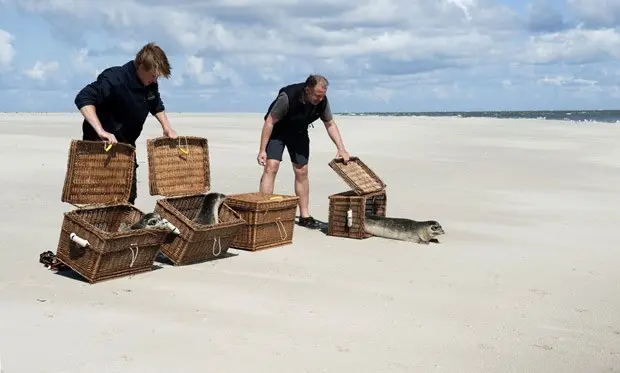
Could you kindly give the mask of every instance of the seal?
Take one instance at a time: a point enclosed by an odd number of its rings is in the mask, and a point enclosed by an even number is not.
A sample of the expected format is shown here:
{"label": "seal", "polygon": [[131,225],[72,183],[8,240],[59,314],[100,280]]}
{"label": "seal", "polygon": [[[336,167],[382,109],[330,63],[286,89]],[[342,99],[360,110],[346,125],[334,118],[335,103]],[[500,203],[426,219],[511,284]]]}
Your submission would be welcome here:
{"label": "seal", "polygon": [[132,225],[130,225],[122,221],[117,231],[122,232],[130,230],[142,229],[146,229],[167,228],[167,221],[161,217],[158,213],[151,212],[144,214],[142,218]]}
{"label": "seal", "polygon": [[212,192],[205,195],[202,202],[200,209],[197,214],[193,221],[198,224],[203,225],[211,225],[218,224],[219,220],[219,211],[221,206],[227,197],[226,195],[221,193]]}
{"label": "seal", "polygon": [[431,242],[439,242],[435,237],[445,233],[441,225],[436,220],[420,221],[416,221],[411,219],[401,218],[396,218],[384,217],[370,214],[366,214],[364,228],[366,232],[375,236],[385,238],[418,243],[427,245]]}

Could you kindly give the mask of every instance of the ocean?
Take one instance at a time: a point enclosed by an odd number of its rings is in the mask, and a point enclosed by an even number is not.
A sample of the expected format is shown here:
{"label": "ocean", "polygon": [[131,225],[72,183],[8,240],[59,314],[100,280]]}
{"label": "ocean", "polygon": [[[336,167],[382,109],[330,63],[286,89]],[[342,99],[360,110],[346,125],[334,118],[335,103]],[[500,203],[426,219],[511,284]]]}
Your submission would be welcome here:
{"label": "ocean", "polygon": [[620,123],[620,110],[572,110],[565,111],[554,110],[550,111],[495,111],[441,112],[363,112],[357,113],[353,112],[339,113],[337,115],[356,116],[409,116],[458,117],[464,118],[471,117],[514,119],[534,119],[563,120],[583,122],[595,122]]}

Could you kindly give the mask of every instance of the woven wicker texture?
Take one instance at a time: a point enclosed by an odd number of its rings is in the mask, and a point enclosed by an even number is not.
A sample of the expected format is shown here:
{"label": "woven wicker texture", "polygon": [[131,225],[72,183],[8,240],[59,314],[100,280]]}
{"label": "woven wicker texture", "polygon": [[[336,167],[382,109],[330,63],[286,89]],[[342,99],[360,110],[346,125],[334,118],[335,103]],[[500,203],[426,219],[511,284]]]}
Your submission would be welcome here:
{"label": "woven wicker texture", "polygon": [[[58,259],[92,283],[144,272],[151,270],[160,247],[170,232],[164,229],[152,230],[144,229],[121,232],[117,232],[121,222],[132,224],[141,218],[143,214],[140,210],[129,204],[117,204],[104,207],[90,207],[78,209],[64,214],[62,226],[56,255]],[[70,239],[71,232],[89,242],[89,246],[82,248]]]}
{"label": "woven wicker texture", "polygon": [[126,202],[129,196],[134,169],[135,155],[135,150],[131,145],[119,143],[113,144],[107,152],[105,147],[111,145],[100,141],[72,140],[70,145],[66,175],[61,200],[73,204],[106,204]]}
{"label": "woven wicker texture", "polygon": [[220,209],[218,225],[209,226],[196,224],[192,220],[198,213],[205,195],[199,194],[194,196],[174,197],[158,200],[156,204],[155,211],[159,213],[180,230],[181,234],[173,237],[172,241],[167,241],[162,245],[161,250],[175,265],[187,265],[225,257],[234,238],[240,231],[245,224],[239,215],[224,203]]}
{"label": "woven wicker texture", "polygon": [[291,196],[257,193],[245,193],[227,196],[227,204],[237,212],[246,223],[241,231],[236,235],[231,247],[253,251],[286,245],[292,243],[294,230],[296,211],[299,197]]}
{"label": "woven wicker texture", "polygon": [[[373,236],[364,231],[365,213],[382,216],[386,216],[387,200],[387,195],[385,191],[376,192],[360,196],[352,191],[348,191],[329,196],[329,210],[328,235],[333,236],[361,239]],[[347,227],[347,213],[350,208],[352,211],[352,227]]]}
{"label": "woven wicker texture", "polygon": [[247,224],[253,225],[273,222],[278,219],[282,219],[286,220],[295,218],[295,213],[299,198],[296,196],[291,196],[257,193],[249,193],[230,195],[227,199],[227,204],[241,215]]}
{"label": "woven wicker texture", "polygon": [[381,191],[386,187],[386,184],[367,166],[357,157],[351,157],[345,165],[342,159],[333,159],[329,164],[329,166],[359,195]]}
{"label": "woven wicker texture", "polygon": [[171,197],[176,196],[184,196],[205,193],[210,190],[210,164],[207,138],[190,136],[173,139],[162,137],[147,140],[147,150],[149,169],[149,189],[151,195],[158,195]]}
{"label": "woven wicker texture", "polygon": [[284,246],[290,244],[292,244],[295,224],[295,219],[277,220],[271,223],[258,225],[246,225],[235,237],[230,247],[244,250],[255,251]]}

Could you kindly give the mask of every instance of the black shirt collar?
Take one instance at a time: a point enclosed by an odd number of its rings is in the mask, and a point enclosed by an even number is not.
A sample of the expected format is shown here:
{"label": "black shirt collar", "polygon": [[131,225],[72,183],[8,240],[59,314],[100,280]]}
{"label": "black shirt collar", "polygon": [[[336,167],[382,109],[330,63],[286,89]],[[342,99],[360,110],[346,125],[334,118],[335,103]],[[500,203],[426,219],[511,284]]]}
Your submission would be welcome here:
{"label": "black shirt collar", "polygon": [[126,72],[128,80],[129,86],[132,88],[138,88],[142,89],[147,88],[150,86],[145,86],[141,81],[137,73],[137,69],[134,65],[133,60],[129,60],[123,67]]}

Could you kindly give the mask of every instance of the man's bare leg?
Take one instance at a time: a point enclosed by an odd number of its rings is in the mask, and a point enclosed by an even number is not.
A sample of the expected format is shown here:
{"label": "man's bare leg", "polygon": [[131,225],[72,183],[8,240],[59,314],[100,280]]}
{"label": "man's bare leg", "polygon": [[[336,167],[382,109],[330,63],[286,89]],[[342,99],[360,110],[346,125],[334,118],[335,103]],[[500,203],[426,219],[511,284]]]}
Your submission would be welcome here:
{"label": "man's bare leg", "polygon": [[275,181],[276,176],[279,169],[279,161],[272,159],[268,159],[263,171],[260,182],[260,186],[259,191],[263,193],[273,194]]}
{"label": "man's bare leg", "polygon": [[299,197],[299,201],[300,217],[309,217],[308,204],[309,206],[309,189],[308,168],[307,164],[302,166],[297,164],[293,164],[293,166],[295,177],[295,194]]}
{"label": "man's bare leg", "polygon": [[316,229],[321,228],[319,224],[309,213],[309,187],[308,166],[307,164],[302,166],[294,163],[293,166],[295,177],[295,192],[299,199],[299,208],[300,212],[299,225],[312,229]]}

